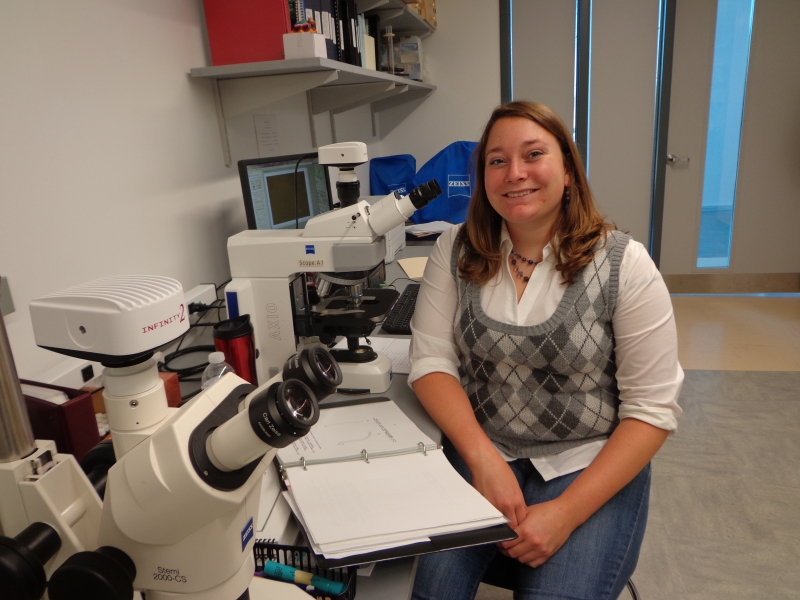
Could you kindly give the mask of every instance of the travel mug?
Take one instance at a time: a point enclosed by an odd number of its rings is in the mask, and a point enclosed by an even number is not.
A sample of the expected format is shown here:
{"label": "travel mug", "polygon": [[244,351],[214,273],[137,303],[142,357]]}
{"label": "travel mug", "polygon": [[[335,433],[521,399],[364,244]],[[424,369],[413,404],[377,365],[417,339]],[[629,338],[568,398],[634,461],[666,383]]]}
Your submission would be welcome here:
{"label": "travel mug", "polygon": [[235,318],[221,321],[213,326],[213,335],[215,348],[224,353],[226,362],[232,366],[236,374],[250,383],[257,386],[256,364],[255,366],[256,352],[254,342],[254,330],[248,313]]}

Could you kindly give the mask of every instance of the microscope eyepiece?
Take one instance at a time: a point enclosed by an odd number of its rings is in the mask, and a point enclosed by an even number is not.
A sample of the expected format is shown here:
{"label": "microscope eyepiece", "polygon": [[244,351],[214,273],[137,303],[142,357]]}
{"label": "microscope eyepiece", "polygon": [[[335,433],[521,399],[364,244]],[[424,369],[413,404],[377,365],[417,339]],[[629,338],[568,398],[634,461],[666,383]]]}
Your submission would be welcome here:
{"label": "microscope eyepiece", "polygon": [[313,397],[308,392],[307,386],[297,385],[297,381],[287,381],[278,391],[279,397],[279,401],[277,405],[280,412],[284,412],[288,408],[288,413],[284,415],[287,420],[297,426],[301,427],[313,419],[318,416]]}
{"label": "microscope eyepiece", "polygon": [[285,363],[283,371],[283,381],[294,380],[299,380],[308,386],[313,392],[317,400],[320,401],[335,392],[342,381],[342,373],[340,367],[331,354],[326,348],[319,346],[311,348],[307,348],[293,356]]}
{"label": "microscope eyepiece", "polygon": [[248,409],[250,425],[255,434],[265,443],[274,448],[281,448],[287,446],[306,434],[319,418],[319,407],[315,395],[309,387],[301,381],[293,379],[275,383],[252,399]]}
{"label": "microscope eyepiece", "polygon": [[409,198],[416,209],[422,208],[442,193],[441,187],[435,179],[431,179],[431,180],[423,184],[412,190],[409,194]]}

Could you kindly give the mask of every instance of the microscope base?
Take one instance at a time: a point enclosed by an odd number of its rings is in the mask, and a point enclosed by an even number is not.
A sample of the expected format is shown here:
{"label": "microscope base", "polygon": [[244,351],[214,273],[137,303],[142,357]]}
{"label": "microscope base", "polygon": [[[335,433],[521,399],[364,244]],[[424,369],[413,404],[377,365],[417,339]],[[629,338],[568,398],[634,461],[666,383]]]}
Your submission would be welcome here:
{"label": "microscope base", "polygon": [[377,359],[364,363],[351,363],[338,361],[343,375],[342,383],[339,387],[339,393],[383,393],[389,389],[392,379],[392,363],[389,357],[381,353],[377,353]]}

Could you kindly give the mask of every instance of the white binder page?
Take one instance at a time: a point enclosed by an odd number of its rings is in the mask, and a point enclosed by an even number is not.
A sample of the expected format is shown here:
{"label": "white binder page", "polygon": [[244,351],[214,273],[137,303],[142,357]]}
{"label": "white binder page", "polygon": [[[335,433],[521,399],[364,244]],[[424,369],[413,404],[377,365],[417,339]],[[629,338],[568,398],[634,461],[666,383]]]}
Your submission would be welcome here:
{"label": "white binder page", "polygon": [[291,492],[315,541],[321,545],[352,539],[406,532],[423,535],[427,528],[437,528],[454,524],[465,524],[462,530],[473,529],[467,524],[497,517],[499,523],[506,522],[501,514],[454,470],[440,450],[425,454],[417,453],[365,461],[342,462],[310,466],[306,471],[299,467],[288,470],[291,486]]}
{"label": "white binder page", "polygon": [[375,454],[416,449],[421,441],[429,448],[435,447],[435,443],[410,420],[393,401],[381,401],[349,406],[329,408],[320,411],[320,418],[307,435],[285,448],[279,450],[278,457],[281,464],[293,463],[299,461],[303,458],[307,461],[361,457],[362,450],[366,450],[368,454]]}

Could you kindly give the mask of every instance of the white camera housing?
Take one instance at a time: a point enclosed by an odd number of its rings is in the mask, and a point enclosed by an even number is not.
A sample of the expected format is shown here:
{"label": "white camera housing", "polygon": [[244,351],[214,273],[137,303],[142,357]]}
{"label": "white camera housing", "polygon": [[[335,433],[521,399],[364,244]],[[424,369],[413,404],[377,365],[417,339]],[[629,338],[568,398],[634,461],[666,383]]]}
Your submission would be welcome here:
{"label": "white camera housing", "polygon": [[185,302],[181,284],[174,279],[154,276],[113,276],[99,279],[36,299],[29,304],[35,340],[39,346],[67,355],[112,364],[136,357],[171,341],[189,330],[189,312]]}
{"label": "white camera housing", "polygon": [[318,149],[318,158],[319,164],[335,166],[341,168],[351,168],[362,164],[368,161],[367,147],[365,143],[361,142],[352,141],[320,146]]}

